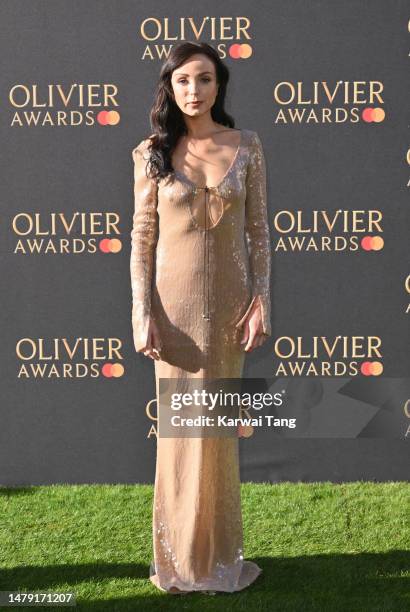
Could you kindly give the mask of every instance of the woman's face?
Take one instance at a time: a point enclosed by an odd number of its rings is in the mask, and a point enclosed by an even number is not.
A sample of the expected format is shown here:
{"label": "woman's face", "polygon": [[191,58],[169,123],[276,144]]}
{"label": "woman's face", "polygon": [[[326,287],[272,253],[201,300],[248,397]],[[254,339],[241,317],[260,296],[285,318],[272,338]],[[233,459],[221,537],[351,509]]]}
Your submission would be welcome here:
{"label": "woman's face", "polygon": [[[171,79],[172,86],[176,103],[180,110],[187,115],[194,117],[209,112],[215,102],[218,91],[218,85],[216,79],[215,65],[206,55],[200,54],[195,54],[173,71]],[[196,100],[197,104],[193,104]]]}

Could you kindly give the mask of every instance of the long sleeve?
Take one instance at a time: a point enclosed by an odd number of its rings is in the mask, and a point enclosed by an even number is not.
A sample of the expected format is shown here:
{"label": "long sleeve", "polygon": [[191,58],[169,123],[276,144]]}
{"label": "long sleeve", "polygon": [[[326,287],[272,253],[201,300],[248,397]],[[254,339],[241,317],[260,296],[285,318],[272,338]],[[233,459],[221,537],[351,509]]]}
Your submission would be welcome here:
{"label": "long sleeve", "polygon": [[267,211],[266,164],[261,142],[257,133],[253,132],[250,148],[250,155],[247,169],[246,184],[245,219],[245,232],[249,256],[250,270],[252,285],[252,300],[246,312],[237,325],[237,327],[242,325],[246,319],[255,301],[259,301],[261,308],[263,331],[266,335],[271,335],[271,323],[270,319],[271,313],[270,285],[271,263],[271,247]]}
{"label": "long sleeve", "polygon": [[131,245],[130,268],[132,295],[132,322],[134,345],[137,352],[145,347],[147,341],[151,307],[151,294],[154,257],[158,236],[158,222],[157,205],[158,189],[156,180],[146,176],[146,155],[148,140],[144,140],[131,152],[134,163],[134,203],[133,226],[131,233]]}

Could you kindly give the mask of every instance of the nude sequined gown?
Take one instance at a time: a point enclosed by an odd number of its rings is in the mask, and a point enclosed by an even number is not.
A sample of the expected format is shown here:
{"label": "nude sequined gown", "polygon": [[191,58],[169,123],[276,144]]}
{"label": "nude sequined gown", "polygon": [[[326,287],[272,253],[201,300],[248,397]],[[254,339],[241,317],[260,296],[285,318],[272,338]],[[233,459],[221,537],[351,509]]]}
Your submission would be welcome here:
{"label": "nude sequined gown", "polygon": [[[176,170],[171,177],[157,181],[147,177],[145,171],[149,139],[143,140],[132,152],[134,164],[134,194],[135,206],[131,236],[132,325],[135,349],[139,352],[146,344],[150,313],[156,321],[162,343],[161,360],[154,360],[157,398],[159,391],[159,378],[242,378],[245,353],[241,340],[244,322],[255,300],[260,300],[264,333],[271,335],[270,312],[270,285],[271,255],[266,196],[266,171],[264,154],[258,134],[250,130],[241,130],[239,144],[230,167],[217,186],[199,188],[185,175]],[[262,570],[254,563],[244,560],[239,467],[238,438],[162,438],[157,437],[157,451],[153,514],[153,538],[154,558],[150,578],[157,587],[170,591],[174,587],[184,591],[207,590],[233,592],[243,589],[254,581]]]}

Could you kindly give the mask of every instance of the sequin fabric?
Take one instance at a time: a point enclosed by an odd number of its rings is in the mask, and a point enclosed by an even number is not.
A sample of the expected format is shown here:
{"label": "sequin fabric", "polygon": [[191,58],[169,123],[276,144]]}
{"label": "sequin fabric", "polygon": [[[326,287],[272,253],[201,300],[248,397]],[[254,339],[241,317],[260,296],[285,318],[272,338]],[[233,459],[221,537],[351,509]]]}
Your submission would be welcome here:
{"label": "sequin fabric", "polygon": [[[132,324],[135,349],[139,351],[145,348],[150,315],[155,319],[161,338],[161,360],[154,360],[157,398],[159,398],[159,378],[200,378],[205,379],[242,377],[245,353],[240,343],[246,318],[256,300],[260,303],[264,334],[271,335],[270,300],[271,250],[267,215],[265,159],[259,135],[251,130],[241,130],[241,138],[232,163],[218,185],[198,187],[190,178],[178,171],[160,182],[147,177],[145,172],[149,140],[143,140],[132,152],[134,164],[134,209],[130,265],[132,293]],[[153,542],[154,558],[150,578],[157,587],[172,592],[173,588],[184,591],[207,590],[235,592],[251,584],[262,570],[255,563],[244,560],[240,489],[238,438],[158,438],[153,513]]]}

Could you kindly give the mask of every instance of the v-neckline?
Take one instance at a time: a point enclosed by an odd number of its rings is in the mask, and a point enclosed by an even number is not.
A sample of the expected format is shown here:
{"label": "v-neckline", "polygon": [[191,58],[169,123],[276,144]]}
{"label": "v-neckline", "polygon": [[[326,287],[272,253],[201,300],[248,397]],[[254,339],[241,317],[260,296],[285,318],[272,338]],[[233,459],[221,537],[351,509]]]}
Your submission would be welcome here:
{"label": "v-neckline", "polygon": [[228,175],[232,170],[234,166],[239,155],[239,153],[242,147],[243,141],[243,129],[240,129],[240,140],[230,165],[221,179],[217,185],[211,186],[207,185],[200,187],[190,179],[182,172],[174,169],[174,174],[179,176],[193,186],[194,188],[199,190],[204,189],[214,189],[219,188],[226,179]]}

